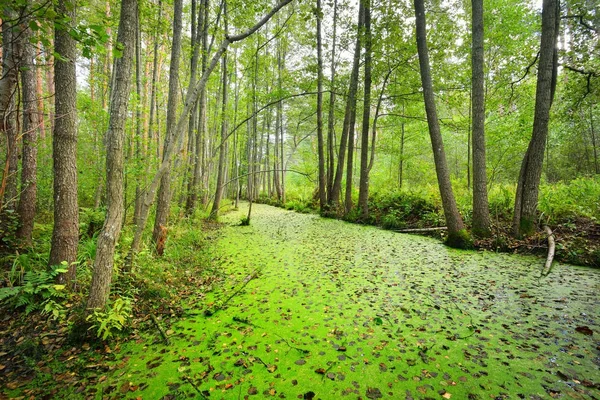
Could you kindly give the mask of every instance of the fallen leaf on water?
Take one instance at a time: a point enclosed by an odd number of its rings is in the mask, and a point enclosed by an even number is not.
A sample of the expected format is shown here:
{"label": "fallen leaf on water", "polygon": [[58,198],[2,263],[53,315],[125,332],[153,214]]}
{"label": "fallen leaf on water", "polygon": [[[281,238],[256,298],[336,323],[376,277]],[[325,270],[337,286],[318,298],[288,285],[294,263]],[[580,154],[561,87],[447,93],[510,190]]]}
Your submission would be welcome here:
{"label": "fallen leaf on water", "polygon": [[592,334],[593,336],[593,332],[589,327],[585,326],[580,326],[575,328],[576,331],[585,335],[591,336]]}
{"label": "fallen leaf on water", "polygon": [[318,374],[324,375],[326,373],[325,369],[321,368],[319,368],[314,371]]}
{"label": "fallen leaf on water", "polygon": [[446,392],[441,396],[446,399],[449,399],[453,396],[448,392]]}

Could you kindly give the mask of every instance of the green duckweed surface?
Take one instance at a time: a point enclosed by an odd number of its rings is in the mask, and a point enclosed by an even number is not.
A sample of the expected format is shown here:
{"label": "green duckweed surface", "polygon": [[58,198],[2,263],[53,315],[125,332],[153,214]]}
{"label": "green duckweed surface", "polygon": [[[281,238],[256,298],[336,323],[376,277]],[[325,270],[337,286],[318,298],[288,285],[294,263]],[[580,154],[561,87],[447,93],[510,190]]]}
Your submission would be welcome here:
{"label": "green duckweed surface", "polygon": [[221,217],[226,226],[216,234],[214,264],[223,276],[222,284],[185,305],[188,315],[169,327],[170,345],[162,344],[156,331],[148,331],[143,340],[122,346],[116,369],[98,388],[99,394],[149,398],[298,398],[483,399],[600,398],[600,327],[599,308],[600,270],[556,264],[548,277],[539,279],[543,259],[449,249],[434,239],[400,234],[255,204],[251,226],[237,226],[247,208]]}

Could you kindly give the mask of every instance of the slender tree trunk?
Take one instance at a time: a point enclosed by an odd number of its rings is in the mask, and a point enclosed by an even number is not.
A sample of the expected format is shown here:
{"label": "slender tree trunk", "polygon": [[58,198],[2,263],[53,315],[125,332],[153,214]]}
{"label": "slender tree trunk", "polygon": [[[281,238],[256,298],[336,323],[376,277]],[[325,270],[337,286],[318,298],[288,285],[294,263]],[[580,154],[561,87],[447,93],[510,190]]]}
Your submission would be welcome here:
{"label": "slender tree trunk", "polygon": [[596,135],[594,123],[593,110],[593,105],[590,104],[589,114],[590,122],[590,131],[592,143],[594,160],[594,170],[595,174],[600,174],[600,166],[598,160],[598,155],[596,139]]}
{"label": "slender tree trunk", "polygon": [[491,234],[489,209],[487,191],[486,155],[485,134],[485,104],[484,81],[484,25],[483,0],[472,0],[472,107],[473,129],[472,139],[473,145],[473,208],[472,231],[475,236],[482,237],[487,237]]}
{"label": "slender tree trunk", "polygon": [[339,204],[341,193],[342,178],[344,171],[344,165],[346,153],[346,147],[348,147],[349,156],[348,161],[351,167],[352,163],[350,153],[350,148],[353,148],[354,127],[356,107],[356,94],[358,86],[358,78],[360,62],[361,42],[361,32],[364,21],[364,11],[361,3],[359,7],[359,11],[357,27],[357,34],[353,60],[353,65],[351,75],[348,95],[346,103],[344,120],[338,155],[338,161],[330,201],[332,207],[337,208]]}
{"label": "slender tree trunk", "polygon": [[467,234],[464,230],[464,225],[458,210],[452,189],[448,167],[436,108],[431,75],[426,37],[426,22],[424,4],[424,0],[414,0],[416,20],[417,46],[418,50],[421,78],[428,125],[433,151],[438,184],[441,196],[448,232],[447,244],[453,247],[463,247],[468,246],[468,239]]}
{"label": "slender tree trunk", "polygon": [[69,267],[67,272],[59,277],[59,282],[73,284],[76,278],[76,260],[79,230],[78,222],[77,173],[76,157],[77,153],[76,74],[75,64],[76,60],[76,42],[69,33],[69,29],[75,25],[75,4],[68,0],[59,0],[54,10],[61,20],[66,20],[69,25],[60,25],[55,27],[55,52],[61,55],[60,59],[55,58],[55,117],[53,139],[54,182],[54,222],[50,254],[49,265],[58,265],[62,262],[67,262]]}
{"label": "slender tree trunk", "polygon": [[[143,165],[147,160],[147,155],[144,150],[142,128],[143,123],[142,118],[142,110],[143,106],[142,95],[142,76],[141,65],[142,61],[141,52],[141,34],[140,15],[139,4],[136,0],[135,43],[135,63],[136,93],[137,98],[136,107],[136,132],[135,141],[136,163]],[[140,211],[142,206],[142,201],[140,181],[142,178],[145,182],[146,173],[143,178],[139,176],[136,180],[135,199],[134,224],[138,225]],[[125,222],[125,217],[122,221]]]}
{"label": "slender tree trunk", "polygon": [[404,162],[404,156],[405,134],[405,124],[404,120],[405,110],[404,100],[402,106],[402,110],[403,118],[401,124],[401,135],[400,150],[399,173],[399,188],[401,189],[403,188]]}
{"label": "slender tree trunk", "polygon": [[557,51],[556,46],[559,28],[559,7],[558,0],[544,0],[542,12],[542,29],[537,81],[535,111],[532,136],[521,167],[517,189],[513,221],[513,234],[518,237],[531,235],[535,229],[536,216],[540,181],[541,177],[551,107],[553,99],[556,80]]}
{"label": "slender tree trunk", "polygon": [[[17,237],[27,244],[31,244],[33,227],[36,210],[37,176],[37,149],[38,115],[36,93],[35,48],[30,42],[32,32],[28,25],[29,19],[23,24],[21,36],[21,46],[23,53],[21,76],[22,80],[23,122],[23,149],[21,179],[21,190],[18,211],[20,225],[17,231]],[[28,0],[28,9],[32,8],[31,0]]]}
{"label": "slender tree trunk", "polygon": [[216,219],[218,216],[223,190],[224,177],[225,161],[227,146],[227,131],[228,127],[227,120],[228,84],[227,77],[227,55],[226,52],[223,56],[222,65],[222,88],[223,94],[222,99],[221,122],[221,143],[219,147],[219,156],[217,178],[214,199],[212,209],[210,214],[211,218]]}
{"label": "slender tree trunk", "polygon": [[[169,81],[169,88],[167,110],[166,133],[164,141],[163,160],[166,160],[165,155],[170,144],[175,138],[176,109],[177,109],[179,86],[179,71],[181,48],[182,18],[182,0],[174,0],[174,6],[173,29],[173,37],[171,49],[171,55]],[[171,168],[169,163],[162,177],[158,194],[158,198],[153,233],[153,242],[158,243],[159,239],[167,224],[170,209],[171,193]]]}
{"label": "slender tree trunk", "polygon": [[104,224],[98,236],[96,255],[87,307],[90,310],[104,307],[108,300],[113,269],[115,247],[120,235],[125,210],[123,204],[124,153],[125,137],[125,124],[127,117],[127,112],[136,39],[137,0],[122,0],[121,5],[120,20],[117,40],[122,46],[122,57],[116,58],[115,69],[115,85],[111,91],[109,126],[106,135],[107,152],[106,163],[107,210]]}
{"label": "slender tree trunk", "polygon": [[[149,146],[151,149],[154,139],[154,135],[155,129],[154,124],[156,105],[157,77],[159,68],[158,63],[158,52],[159,44],[158,25],[155,29],[153,41],[154,41],[153,52],[153,57],[152,76],[151,85],[149,119],[149,124],[148,138]],[[158,15],[157,20],[160,20],[162,16],[162,1],[158,0]],[[151,164],[152,163],[148,162],[146,171],[149,172]],[[155,134],[158,138],[158,133]],[[148,155],[151,154],[149,150]]]}
{"label": "slender tree trunk", "polygon": [[[43,82],[42,69],[40,65],[41,61],[41,57],[36,54],[36,65],[35,69],[36,75],[36,93],[37,109],[38,117],[39,137],[44,140],[46,136],[46,131],[44,113],[44,105]],[[42,49],[41,42],[38,42],[38,48]]]}
{"label": "slender tree trunk", "polygon": [[325,160],[323,130],[323,95],[322,91],[323,81],[322,39],[321,30],[322,13],[321,0],[317,0],[316,8],[317,40],[317,63],[318,67],[317,74],[317,128],[318,154],[318,181],[319,201],[320,211],[323,212],[327,203]]}
{"label": "slender tree trunk", "polygon": [[331,205],[331,199],[333,190],[335,163],[334,155],[335,119],[335,71],[336,44],[337,30],[337,0],[334,0],[333,9],[333,30],[332,39],[331,62],[331,69],[329,105],[328,118],[328,138],[327,143],[328,159],[327,182],[327,200],[329,205]]}
{"label": "slender tree trunk", "polygon": [[358,206],[360,210],[361,218],[365,222],[368,218],[369,213],[368,206],[369,184],[369,131],[370,125],[371,91],[372,38],[371,37],[371,9],[370,0],[362,0],[364,9],[364,39],[365,53],[364,76],[364,98],[361,141],[361,156],[359,191],[359,199]]}

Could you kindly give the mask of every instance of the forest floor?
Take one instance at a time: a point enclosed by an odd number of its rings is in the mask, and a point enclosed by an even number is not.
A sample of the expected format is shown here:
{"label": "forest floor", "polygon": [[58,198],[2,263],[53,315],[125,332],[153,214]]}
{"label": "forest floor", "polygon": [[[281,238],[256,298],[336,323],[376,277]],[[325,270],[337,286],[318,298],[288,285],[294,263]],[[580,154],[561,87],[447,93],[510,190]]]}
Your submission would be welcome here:
{"label": "forest floor", "polygon": [[[600,398],[600,270],[557,263],[547,277],[539,278],[543,261],[536,257],[449,249],[435,239],[391,232],[371,227],[254,204],[251,226],[238,226],[247,206],[222,217],[223,226],[209,231],[209,261],[205,265],[183,262],[169,283],[177,288],[177,295],[154,311],[155,323],[142,309],[129,336],[105,344],[97,341],[75,346],[66,345],[65,328],[50,329],[46,320],[24,327],[15,313],[1,317],[0,346],[0,397],[49,398],[142,398],[146,399],[211,398],[287,398],[494,399]],[[171,234],[170,242],[187,232]],[[168,245],[165,264],[169,261]]]}

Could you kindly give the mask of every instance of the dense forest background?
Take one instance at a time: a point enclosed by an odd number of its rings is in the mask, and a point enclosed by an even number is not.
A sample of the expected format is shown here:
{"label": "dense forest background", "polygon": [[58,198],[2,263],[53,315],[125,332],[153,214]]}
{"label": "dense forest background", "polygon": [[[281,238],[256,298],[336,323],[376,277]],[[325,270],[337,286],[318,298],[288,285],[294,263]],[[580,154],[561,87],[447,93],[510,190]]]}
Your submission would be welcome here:
{"label": "dense forest background", "polygon": [[138,252],[150,249],[161,255],[168,243],[168,228],[181,219],[202,215],[216,218],[221,209],[242,199],[273,204],[396,229],[448,227],[447,243],[463,248],[478,244],[510,249],[511,239],[532,237],[546,224],[570,231],[572,247],[562,249],[565,260],[598,265],[598,220],[600,205],[598,109],[600,64],[599,13],[593,0],[546,0],[539,2],[495,0],[412,2],[391,0],[284,2],[191,0],[55,1],[19,0],[2,5],[2,77],[0,81],[1,154],[0,231],[9,287],[32,265],[60,266],[53,274],[64,284],[76,282],[77,265],[88,265],[89,308],[103,307],[107,303],[114,266],[122,273],[135,269]]}

